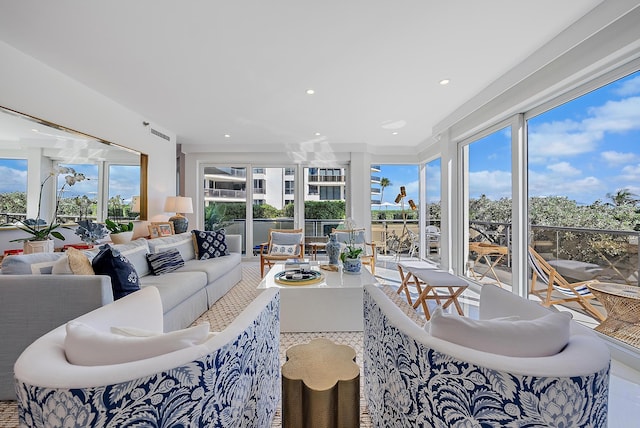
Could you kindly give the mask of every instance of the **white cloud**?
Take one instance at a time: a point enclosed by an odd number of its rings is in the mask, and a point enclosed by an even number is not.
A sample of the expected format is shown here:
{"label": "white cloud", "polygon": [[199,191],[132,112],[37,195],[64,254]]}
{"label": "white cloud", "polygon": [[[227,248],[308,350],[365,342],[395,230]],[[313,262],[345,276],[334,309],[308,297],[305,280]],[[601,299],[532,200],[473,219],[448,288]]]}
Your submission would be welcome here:
{"label": "white cloud", "polygon": [[530,127],[529,136],[529,160],[533,163],[542,163],[547,162],[551,159],[557,159],[574,156],[585,153],[593,152],[604,138],[606,132],[621,133],[640,129],[640,97],[630,97],[617,101],[609,101],[601,106],[589,108],[587,112],[589,116],[581,121],[569,120],[549,122]]}
{"label": "white cloud", "polygon": [[621,96],[628,96],[633,95],[640,94],[640,75],[632,79],[628,80],[621,84],[616,88],[615,87],[614,93]]}
{"label": "white cloud", "polygon": [[553,172],[562,176],[576,176],[581,174],[581,171],[573,166],[567,162],[560,162],[548,165],[547,168]]}
{"label": "white cloud", "polygon": [[483,194],[492,199],[498,199],[504,197],[511,197],[511,173],[506,171],[498,171],[500,170],[488,171],[483,171],[473,172],[469,173],[469,192],[471,197],[474,198],[478,197]]}
{"label": "white cloud", "polygon": [[28,172],[19,170],[4,166],[0,166],[0,176],[3,178],[0,182],[0,192],[26,191],[27,173]]}
{"label": "white cloud", "polygon": [[573,180],[560,177],[554,174],[545,174],[529,170],[529,196],[554,196],[561,195],[577,201],[580,203],[589,203],[601,197],[607,191],[603,182],[596,177],[591,176]]}
{"label": "white cloud", "polygon": [[624,153],[613,151],[605,151],[600,154],[606,163],[607,162],[610,166],[614,166],[636,161],[638,157],[635,153],[627,152],[629,153]]}
{"label": "white cloud", "polygon": [[584,129],[589,132],[616,132],[620,133],[640,129],[640,97],[631,97],[617,101],[607,101],[604,105],[597,107],[593,107],[588,110],[588,113],[593,116],[583,121]]}

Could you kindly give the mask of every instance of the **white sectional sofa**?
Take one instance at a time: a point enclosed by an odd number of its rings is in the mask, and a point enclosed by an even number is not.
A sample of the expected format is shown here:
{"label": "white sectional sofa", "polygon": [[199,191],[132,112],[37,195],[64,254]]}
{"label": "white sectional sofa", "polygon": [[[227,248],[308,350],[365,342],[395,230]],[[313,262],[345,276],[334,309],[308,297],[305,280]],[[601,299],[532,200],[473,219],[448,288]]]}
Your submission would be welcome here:
{"label": "white sectional sofa", "polygon": [[[114,300],[110,277],[103,275],[62,275],[52,274],[64,253],[51,253],[13,256],[4,259],[0,273],[0,321],[6,330],[0,352],[0,400],[15,400],[13,380],[13,365],[20,354],[28,345],[41,336],[64,323]],[[126,244],[112,245],[133,264],[139,277],[141,289],[152,285],[157,288],[162,300],[164,332],[186,328],[229,290],[242,279],[241,256],[241,242],[239,234],[226,236],[229,255],[197,261],[191,232],[149,240],[142,238]],[[175,247],[185,261],[184,266],[173,272],[158,276],[151,274],[146,256],[150,253],[156,253]],[[98,249],[85,251],[89,259],[97,254]],[[139,308],[144,314],[146,308]]]}
{"label": "white sectional sofa", "polygon": [[[263,292],[238,315],[235,320],[222,331],[189,346],[140,359],[90,365],[90,361],[71,364],[68,330],[63,325],[37,340],[24,351],[15,365],[20,423],[24,427],[68,426],[117,427],[121,426],[190,427],[270,427],[281,396],[279,346],[279,293],[275,288]],[[76,319],[73,324],[80,324],[97,332],[90,340],[99,335],[112,339],[112,327],[126,327],[161,332],[163,308],[160,295],[155,287],[149,286]],[[118,348],[117,357],[126,359],[128,350],[144,342],[144,350],[149,348],[147,341],[156,337],[128,337],[117,339],[133,341],[122,344],[107,343],[110,349]]]}

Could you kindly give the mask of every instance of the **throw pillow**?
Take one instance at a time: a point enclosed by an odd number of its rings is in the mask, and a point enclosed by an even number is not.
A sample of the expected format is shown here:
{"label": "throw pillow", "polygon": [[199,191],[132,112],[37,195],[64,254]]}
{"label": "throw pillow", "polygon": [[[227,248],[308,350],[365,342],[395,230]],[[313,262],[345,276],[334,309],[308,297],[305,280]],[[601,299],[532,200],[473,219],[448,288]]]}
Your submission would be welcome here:
{"label": "throw pillow", "polygon": [[74,275],[69,264],[69,260],[67,255],[64,255],[56,261],[52,267],[51,275]]}
{"label": "throw pillow", "polygon": [[533,320],[523,320],[507,321],[499,319],[477,320],[462,316],[444,313],[439,305],[433,312],[429,324],[429,333],[433,336],[466,347],[490,353],[515,357],[543,357],[558,354],[569,342],[571,317],[563,313],[552,313]]}
{"label": "throw pillow", "polygon": [[197,259],[202,260],[224,256],[229,254],[228,248],[226,243],[225,232],[224,228],[217,231],[206,231],[192,230],[192,236],[197,254]]}
{"label": "throw pillow", "polygon": [[68,263],[73,274],[78,275],[94,275],[95,273],[92,267],[91,262],[85,254],[80,250],[73,248],[68,248],[66,252]]}
{"label": "throw pillow", "polygon": [[272,244],[271,249],[269,254],[271,255],[294,256],[298,254],[299,245],[295,244],[296,245],[282,245]]}
{"label": "throw pillow", "polygon": [[204,323],[186,329],[160,334],[153,334],[149,336],[125,336],[97,330],[90,326],[78,321],[71,321],[66,324],[66,335],[64,343],[64,349],[67,359],[71,364],[89,366],[120,364],[154,357],[189,347],[201,344],[209,337],[209,323]]}
{"label": "throw pillow", "polygon": [[173,248],[168,250],[153,254],[147,254],[146,256],[152,273],[157,276],[172,272],[184,266],[184,261],[180,253],[176,248]]}
{"label": "throw pillow", "polygon": [[[269,251],[270,254],[278,254],[274,252],[274,246],[284,250],[279,251],[283,254],[295,256],[299,255],[300,248],[299,244],[301,243],[302,239],[302,234],[293,232],[271,232],[271,247]],[[294,249],[293,254],[288,252],[288,250],[292,245]]]}
{"label": "throw pillow", "polygon": [[107,275],[111,278],[114,300],[121,298],[131,293],[140,289],[139,279],[135,268],[128,259],[117,250],[106,244],[100,247],[100,252],[92,259],[92,266],[96,275]]}

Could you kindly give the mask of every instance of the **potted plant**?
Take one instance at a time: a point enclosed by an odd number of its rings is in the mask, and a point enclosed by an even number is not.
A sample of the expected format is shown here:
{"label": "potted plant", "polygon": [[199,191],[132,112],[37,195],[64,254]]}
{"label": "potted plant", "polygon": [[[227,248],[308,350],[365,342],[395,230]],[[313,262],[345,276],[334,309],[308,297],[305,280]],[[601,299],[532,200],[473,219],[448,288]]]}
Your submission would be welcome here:
{"label": "potted plant", "polygon": [[128,223],[124,223],[116,222],[107,218],[105,221],[106,228],[109,230],[112,242],[115,244],[125,243],[130,241],[133,235],[134,223],[130,221]]}
{"label": "potted plant", "polygon": [[[72,186],[76,183],[86,179],[84,174],[76,172],[73,168],[61,166],[51,172],[41,183],[38,204],[37,218],[33,219],[17,220],[15,227],[30,234],[28,237],[11,240],[10,242],[24,242],[24,253],[27,254],[41,252],[53,252],[54,248],[54,244],[52,237],[62,240],[66,239],[60,232],[55,230],[61,226],[57,221],[58,210],[61,197],[66,186]],[[45,185],[51,177],[56,177],[60,174],[66,174],[64,183],[56,195],[55,208],[50,222],[46,222],[44,219],[40,218],[41,210],[42,196]]]}
{"label": "potted plant", "polygon": [[349,240],[341,254],[340,253],[340,258],[343,264],[343,268],[345,273],[352,274],[359,274],[361,270],[362,263],[360,257],[361,253],[364,251],[364,247],[356,245],[356,238],[355,233],[352,228],[349,233]]}
{"label": "potted plant", "polygon": [[94,245],[98,243],[98,241],[108,235],[108,231],[106,227],[102,224],[96,223],[90,220],[81,220],[77,222],[78,226],[75,231],[75,234],[79,236],[83,242],[90,245]]}

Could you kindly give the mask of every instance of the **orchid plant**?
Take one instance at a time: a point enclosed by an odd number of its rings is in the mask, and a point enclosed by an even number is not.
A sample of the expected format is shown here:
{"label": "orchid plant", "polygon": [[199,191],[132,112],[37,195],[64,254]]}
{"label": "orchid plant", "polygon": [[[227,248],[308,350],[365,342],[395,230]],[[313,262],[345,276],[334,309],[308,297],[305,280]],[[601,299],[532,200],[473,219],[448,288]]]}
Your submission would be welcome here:
{"label": "orchid plant", "polygon": [[[16,227],[30,234],[31,236],[24,238],[15,239],[9,242],[40,241],[51,239],[52,236],[61,240],[65,240],[65,238],[60,232],[55,230],[61,225],[57,221],[57,217],[60,200],[66,187],[87,179],[84,174],[76,172],[73,168],[61,166],[50,172],[40,185],[40,191],[39,195],[37,217],[33,219],[18,220]],[[55,207],[51,221],[47,222],[40,217],[43,192],[45,185],[52,178],[62,174],[66,174],[64,183],[61,187],[56,196]]]}
{"label": "orchid plant", "polygon": [[357,259],[364,250],[361,246],[357,245],[356,238],[358,231],[356,230],[357,226],[355,222],[352,218],[348,218],[345,222],[345,229],[349,230],[349,236],[348,240],[344,249],[340,254],[340,258],[343,263],[347,259]]}

